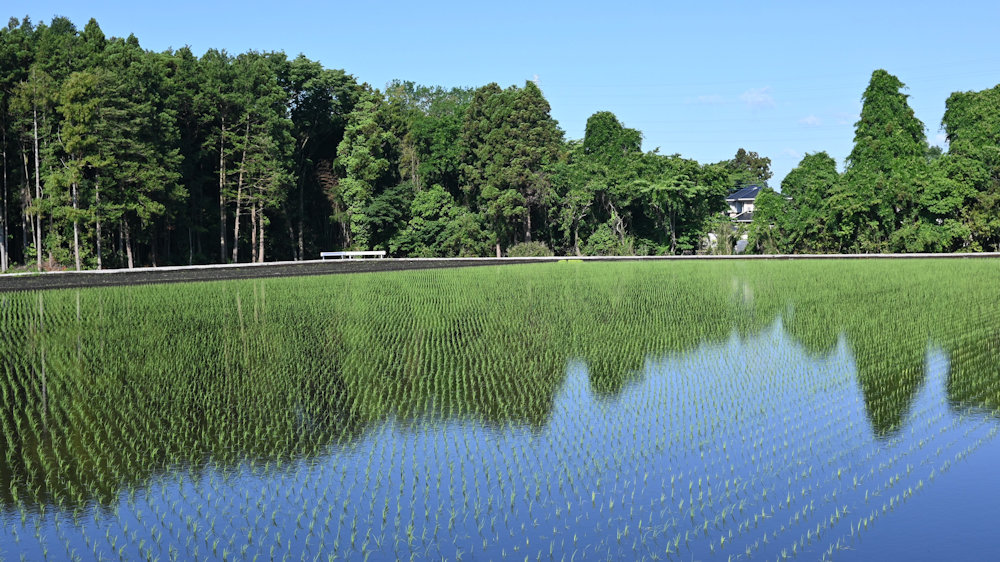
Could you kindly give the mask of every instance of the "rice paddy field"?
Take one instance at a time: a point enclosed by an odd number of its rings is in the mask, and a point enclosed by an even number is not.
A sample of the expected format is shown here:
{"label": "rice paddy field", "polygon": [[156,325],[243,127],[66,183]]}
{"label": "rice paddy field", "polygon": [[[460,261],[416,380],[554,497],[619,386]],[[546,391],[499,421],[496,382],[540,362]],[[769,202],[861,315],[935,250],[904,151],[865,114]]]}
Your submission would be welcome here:
{"label": "rice paddy field", "polygon": [[0,560],[763,560],[982,559],[994,556],[1000,543],[993,528],[1000,487],[1000,260],[942,260],[557,263],[0,294]]}

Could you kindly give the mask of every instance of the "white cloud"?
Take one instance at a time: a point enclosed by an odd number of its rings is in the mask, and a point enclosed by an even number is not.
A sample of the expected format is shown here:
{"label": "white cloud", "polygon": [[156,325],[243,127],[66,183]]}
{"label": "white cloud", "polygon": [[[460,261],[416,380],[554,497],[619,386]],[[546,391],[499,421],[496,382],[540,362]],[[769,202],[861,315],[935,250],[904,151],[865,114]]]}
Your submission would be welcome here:
{"label": "white cloud", "polygon": [[752,88],[744,92],[740,95],[740,99],[746,103],[749,108],[756,109],[774,107],[776,104],[771,92],[771,88],[768,86],[761,88]]}
{"label": "white cloud", "polygon": [[811,114],[808,116],[798,120],[799,124],[809,127],[817,127],[822,125],[822,120],[814,115]]}
{"label": "white cloud", "polygon": [[947,135],[943,133],[938,133],[934,139],[936,145],[944,147],[947,143]]}
{"label": "white cloud", "polygon": [[782,151],[782,154],[786,155],[795,159],[799,159],[801,158],[801,154],[797,151],[793,149],[789,148],[787,148]]}

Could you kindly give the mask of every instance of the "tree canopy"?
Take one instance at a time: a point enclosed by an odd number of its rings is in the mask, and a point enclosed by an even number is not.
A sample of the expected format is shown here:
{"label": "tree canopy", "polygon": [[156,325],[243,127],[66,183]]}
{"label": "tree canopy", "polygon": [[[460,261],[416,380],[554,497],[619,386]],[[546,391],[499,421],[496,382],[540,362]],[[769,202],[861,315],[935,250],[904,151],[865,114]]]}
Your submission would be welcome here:
{"label": "tree canopy", "polygon": [[[948,152],[928,146],[922,122],[915,116],[903,91],[905,84],[884,70],[875,70],[862,98],[863,104],[860,120],[855,124],[854,146],[842,175],[837,173],[836,162],[823,152],[808,155],[782,181],[782,194],[787,198],[784,204],[771,199],[758,203],[768,212],[755,214],[754,221],[771,225],[778,252],[944,252],[996,250],[1000,247],[998,209],[998,157],[1000,153],[1000,90],[995,88],[981,92],[956,93],[949,97],[942,125],[949,138]],[[762,223],[753,227],[763,233]]]}
{"label": "tree canopy", "polygon": [[0,28],[0,266],[94,268],[311,258],[330,248],[383,249],[393,256],[478,256],[530,252],[575,255],[668,254],[703,252],[708,233],[742,234],[725,216],[725,195],[750,184],[763,187],[749,233],[753,252],[981,251],[1000,248],[1000,111],[1000,88],[951,95],[943,123],[949,142],[947,153],[928,146],[922,124],[908,106],[902,81],[882,69],[873,72],[843,175],[826,152],[810,153],[783,180],[780,193],[769,189],[771,159],[741,146],[729,160],[707,165],[682,156],[642,150],[642,132],[626,126],[610,111],[596,111],[587,121],[583,139],[565,139],[538,84],[447,88],[396,80],[380,90],[301,55],[252,51],[236,54],[211,48],[198,58],[187,48],[156,53],[142,48],[137,37],[107,37],[93,19],[80,30],[66,17],[36,24],[26,17]]}

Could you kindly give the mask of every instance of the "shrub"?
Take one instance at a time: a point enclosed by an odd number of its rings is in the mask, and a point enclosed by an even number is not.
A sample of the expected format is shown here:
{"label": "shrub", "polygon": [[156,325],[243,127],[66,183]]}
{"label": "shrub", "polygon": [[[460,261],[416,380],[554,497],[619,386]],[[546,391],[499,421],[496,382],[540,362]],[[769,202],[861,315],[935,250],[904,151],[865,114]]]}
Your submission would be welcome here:
{"label": "shrub", "polygon": [[555,255],[543,242],[525,242],[512,245],[507,251],[507,257],[547,257]]}
{"label": "shrub", "polygon": [[624,244],[620,242],[618,238],[607,224],[602,224],[589,236],[582,249],[582,253],[587,256],[610,256],[633,255],[633,249],[634,241],[629,237],[627,237]]}

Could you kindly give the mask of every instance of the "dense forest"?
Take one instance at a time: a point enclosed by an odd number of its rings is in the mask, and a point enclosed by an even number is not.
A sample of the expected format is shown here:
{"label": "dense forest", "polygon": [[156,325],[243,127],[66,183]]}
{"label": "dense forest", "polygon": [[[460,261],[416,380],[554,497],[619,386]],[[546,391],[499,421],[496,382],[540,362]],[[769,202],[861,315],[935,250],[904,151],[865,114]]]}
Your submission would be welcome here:
{"label": "dense forest", "polygon": [[[921,124],[907,104],[902,81],[877,69],[865,91],[853,149],[842,172],[826,153],[809,154],[781,183],[780,192],[768,188],[771,160],[740,147],[731,160],[710,164],[641,149],[642,132],[626,127],[610,112],[597,112],[588,119],[583,140],[566,140],[541,90],[532,82],[510,87],[443,88],[398,81],[376,90],[342,70],[328,69],[302,55],[292,58],[278,52],[232,54],[211,49],[198,58],[187,48],[164,52],[145,51],[136,37],[107,38],[93,19],[81,31],[70,20],[56,17],[47,24],[13,19],[0,32],[0,150],[3,159],[0,210],[0,266],[36,269],[129,267],[151,265],[315,259],[323,249],[382,249],[392,256],[595,255],[728,252],[743,231],[724,216],[726,194],[745,185],[763,185],[753,223],[745,228],[752,252],[996,251],[1000,245],[1000,88],[951,95],[943,123],[950,144],[947,153],[929,147]],[[713,231],[719,242],[707,251],[702,242]]]}

